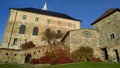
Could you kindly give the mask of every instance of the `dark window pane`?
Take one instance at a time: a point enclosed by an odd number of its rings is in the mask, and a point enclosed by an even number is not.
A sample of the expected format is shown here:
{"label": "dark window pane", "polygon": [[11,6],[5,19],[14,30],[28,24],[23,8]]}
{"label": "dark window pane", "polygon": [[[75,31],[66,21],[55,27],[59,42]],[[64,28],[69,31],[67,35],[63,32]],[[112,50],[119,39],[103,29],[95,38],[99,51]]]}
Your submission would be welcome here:
{"label": "dark window pane", "polygon": [[20,34],[24,34],[25,32],[25,25],[21,25],[20,28],[19,32]]}
{"label": "dark window pane", "polygon": [[50,28],[47,28],[45,34],[45,36],[50,38],[51,37],[50,34]]}
{"label": "dark window pane", "polygon": [[36,35],[37,37],[38,33],[38,27],[34,27],[33,31],[33,35]]}
{"label": "dark window pane", "polygon": [[13,44],[13,45],[17,44],[17,39],[14,39]]}

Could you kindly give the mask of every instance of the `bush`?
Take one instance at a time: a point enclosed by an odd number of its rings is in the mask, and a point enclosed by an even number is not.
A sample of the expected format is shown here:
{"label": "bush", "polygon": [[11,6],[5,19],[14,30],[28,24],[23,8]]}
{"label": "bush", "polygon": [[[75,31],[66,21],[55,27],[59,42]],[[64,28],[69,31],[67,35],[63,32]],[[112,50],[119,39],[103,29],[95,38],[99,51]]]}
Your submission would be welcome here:
{"label": "bush", "polygon": [[21,45],[21,48],[25,50],[26,49],[32,48],[36,46],[35,45],[32,41],[28,42],[27,42]]}
{"label": "bush", "polygon": [[93,55],[93,49],[89,47],[82,47],[84,46],[81,47],[73,52],[72,54],[71,52],[72,59],[73,57],[76,62],[83,61],[89,61],[90,57],[91,59]]}
{"label": "bush", "polygon": [[30,63],[33,64],[39,64],[39,59],[34,59],[33,57],[33,60],[32,58]]}
{"label": "bush", "polygon": [[45,64],[48,63],[49,58],[46,56],[44,56],[39,59],[39,63]]}
{"label": "bush", "polygon": [[[38,62],[41,64],[56,64],[69,63],[73,62],[73,60],[66,51],[62,50],[54,50],[56,51],[49,52],[44,55],[46,56],[44,56],[39,59],[37,59],[37,63]],[[32,61],[31,62],[32,64],[36,64],[36,62]]]}
{"label": "bush", "polygon": [[101,62],[103,61],[99,58],[91,58],[90,61],[95,62]]}

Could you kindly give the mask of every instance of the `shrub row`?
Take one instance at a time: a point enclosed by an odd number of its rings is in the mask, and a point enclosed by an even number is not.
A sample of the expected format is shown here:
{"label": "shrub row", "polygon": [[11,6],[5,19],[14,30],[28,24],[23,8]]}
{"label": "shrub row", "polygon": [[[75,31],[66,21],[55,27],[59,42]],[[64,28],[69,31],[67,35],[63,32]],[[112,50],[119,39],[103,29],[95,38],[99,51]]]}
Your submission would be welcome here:
{"label": "shrub row", "polygon": [[58,64],[69,63],[73,62],[73,59],[69,56],[67,52],[63,50],[54,50],[56,51],[48,52],[44,55],[46,56],[44,56],[39,59],[34,59],[34,57],[31,61],[32,64]]}
{"label": "shrub row", "polygon": [[101,62],[103,61],[99,58],[94,58],[93,55],[93,49],[89,47],[80,47],[80,48],[76,50],[72,53],[71,54],[70,56],[69,53],[67,51],[59,49],[54,51],[48,52],[44,55],[46,56],[44,56],[39,59],[34,59],[34,57],[31,61],[32,64],[60,64],[67,63],[78,62],[82,62],[86,61],[91,62],[89,61],[94,62]]}

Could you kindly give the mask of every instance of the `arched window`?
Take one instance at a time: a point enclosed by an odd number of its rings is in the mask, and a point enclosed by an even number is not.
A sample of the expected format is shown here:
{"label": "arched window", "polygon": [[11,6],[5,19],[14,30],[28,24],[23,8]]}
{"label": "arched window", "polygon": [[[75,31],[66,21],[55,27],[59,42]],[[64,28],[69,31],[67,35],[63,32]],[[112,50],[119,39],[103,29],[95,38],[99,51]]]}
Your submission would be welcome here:
{"label": "arched window", "polygon": [[20,34],[24,34],[25,32],[25,25],[21,25],[20,28],[19,32]]}
{"label": "arched window", "polygon": [[50,37],[50,28],[47,28],[45,32],[45,36]]}
{"label": "arched window", "polygon": [[33,35],[36,35],[37,37],[38,33],[38,27],[34,27],[33,30]]}
{"label": "arched window", "polygon": [[50,28],[47,28],[46,30],[46,34],[50,34]]}

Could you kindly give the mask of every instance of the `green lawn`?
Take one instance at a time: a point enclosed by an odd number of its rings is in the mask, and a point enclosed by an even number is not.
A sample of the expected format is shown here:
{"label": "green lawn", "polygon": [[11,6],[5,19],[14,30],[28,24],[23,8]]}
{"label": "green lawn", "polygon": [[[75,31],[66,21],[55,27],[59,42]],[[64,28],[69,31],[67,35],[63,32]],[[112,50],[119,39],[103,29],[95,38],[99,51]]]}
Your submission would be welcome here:
{"label": "green lawn", "polygon": [[37,65],[39,64],[35,65],[25,64],[24,65],[12,64],[2,64],[1,63],[0,68],[120,68],[120,63],[89,63],[85,62],[83,63],[79,63],[65,64],[53,65],[47,66],[49,65]]}
{"label": "green lawn", "polygon": [[118,63],[89,63],[85,62],[87,63],[77,63],[69,64],[57,65],[47,66],[41,68],[120,68],[120,64]]}

